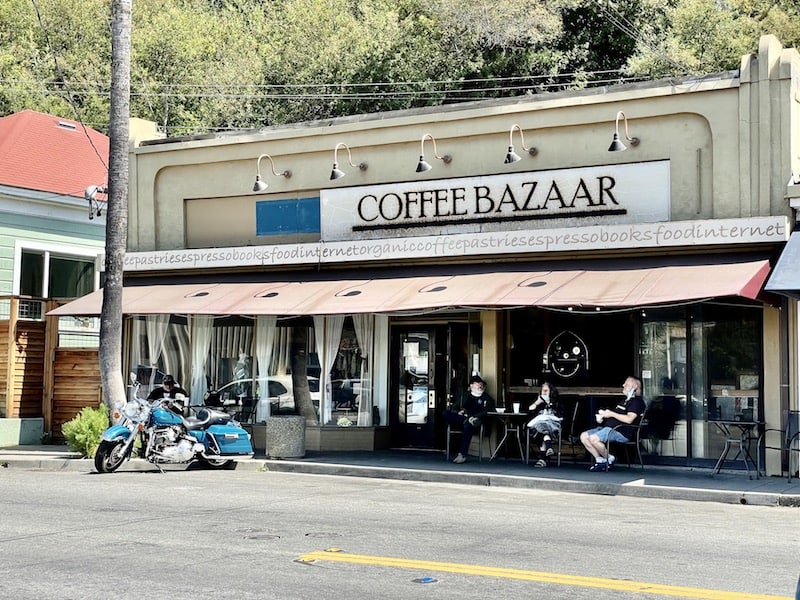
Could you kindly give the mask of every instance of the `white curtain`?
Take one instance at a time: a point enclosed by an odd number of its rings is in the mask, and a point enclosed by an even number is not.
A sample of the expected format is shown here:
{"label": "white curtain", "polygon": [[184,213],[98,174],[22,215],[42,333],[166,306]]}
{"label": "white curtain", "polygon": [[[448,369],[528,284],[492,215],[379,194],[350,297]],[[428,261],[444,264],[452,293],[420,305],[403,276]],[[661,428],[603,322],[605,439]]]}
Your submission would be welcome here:
{"label": "white curtain", "polygon": [[275,344],[273,344],[272,357],[272,363],[269,370],[269,375],[286,375],[289,367],[290,361],[291,333],[291,327],[279,327],[274,335]]}
{"label": "white curtain", "polygon": [[[139,371],[138,367],[145,364],[142,349],[142,340],[146,338],[145,322],[143,318],[134,317],[131,324],[130,365],[130,372],[135,376],[138,383]],[[135,391],[139,397],[143,398],[147,396],[148,392],[142,387],[134,386],[130,394]],[[130,383],[128,380],[128,375],[125,376],[126,384]]]}
{"label": "white curtain", "polygon": [[353,319],[356,336],[361,353],[362,362],[361,367],[360,392],[358,402],[358,426],[372,426],[372,397],[369,365],[372,357],[373,346],[374,314],[354,314]]}
{"label": "white curtain", "polygon": [[332,415],[332,392],[330,380],[330,371],[338,354],[342,330],[345,317],[341,315],[324,316],[314,315],[314,322],[317,353],[321,358],[321,370],[320,385],[321,397],[320,420],[323,425],[330,422]]}
{"label": "white curtain", "polygon": [[269,370],[272,359],[273,348],[276,332],[277,316],[257,316],[255,330],[255,356],[256,360],[255,369],[258,379],[258,390],[259,402],[255,418],[259,421],[265,421],[270,416],[270,405],[268,387],[268,378],[271,374]]}
{"label": "white curtain", "polygon": [[166,314],[155,314],[145,316],[145,327],[148,350],[148,355],[151,369],[150,384],[151,390],[155,385],[155,375],[157,368],[158,362],[163,352],[164,342],[169,324],[170,315]]}
{"label": "white curtain", "polygon": [[192,379],[190,394],[190,405],[202,405],[207,387],[205,368],[207,361],[211,342],[214,317],[205,315],[191,315],[190,320],[190,328],[192,359]]}

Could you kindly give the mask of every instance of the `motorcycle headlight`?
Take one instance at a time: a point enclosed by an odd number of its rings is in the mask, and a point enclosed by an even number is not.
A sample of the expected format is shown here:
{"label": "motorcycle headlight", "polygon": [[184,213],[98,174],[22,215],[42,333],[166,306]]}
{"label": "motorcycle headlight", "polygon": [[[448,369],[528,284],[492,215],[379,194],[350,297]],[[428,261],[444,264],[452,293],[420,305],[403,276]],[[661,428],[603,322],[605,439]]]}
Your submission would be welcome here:
{"label": "motorcycle headlight", "polygon": [[137,402],[128,402],[123,409],[123,414],[128,418],[133,419],[137,417],[139,413],[139,406]]}

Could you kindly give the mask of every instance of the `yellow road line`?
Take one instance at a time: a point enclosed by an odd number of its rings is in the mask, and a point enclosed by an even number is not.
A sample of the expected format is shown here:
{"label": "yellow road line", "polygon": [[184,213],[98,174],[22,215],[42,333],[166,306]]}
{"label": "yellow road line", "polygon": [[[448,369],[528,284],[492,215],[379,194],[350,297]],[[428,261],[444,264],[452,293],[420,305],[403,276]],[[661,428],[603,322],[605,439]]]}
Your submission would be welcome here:
{"label": "yellow road line", "polygon": [[665,596],[706,600],[793,600],[789,597],[725,591],[613,579],[495,567],[364,555],[351,554],[335,551],[316,551],[302,555],[299,559],[302,562],[327,561],[409,569],[455,573],[522,580],[564,585],[653,594]]}

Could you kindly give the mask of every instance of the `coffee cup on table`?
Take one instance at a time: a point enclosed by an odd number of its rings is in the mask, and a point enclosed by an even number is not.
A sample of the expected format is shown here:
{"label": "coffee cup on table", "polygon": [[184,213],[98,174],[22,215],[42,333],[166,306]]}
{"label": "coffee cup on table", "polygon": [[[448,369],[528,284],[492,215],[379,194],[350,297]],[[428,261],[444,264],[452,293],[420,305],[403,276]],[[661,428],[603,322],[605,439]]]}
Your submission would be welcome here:
{"label": "coffee cup on table", "polygon": [[516,402],[512,404],[514,413],[519,413],[520,411],[520,403],[518,402]]}

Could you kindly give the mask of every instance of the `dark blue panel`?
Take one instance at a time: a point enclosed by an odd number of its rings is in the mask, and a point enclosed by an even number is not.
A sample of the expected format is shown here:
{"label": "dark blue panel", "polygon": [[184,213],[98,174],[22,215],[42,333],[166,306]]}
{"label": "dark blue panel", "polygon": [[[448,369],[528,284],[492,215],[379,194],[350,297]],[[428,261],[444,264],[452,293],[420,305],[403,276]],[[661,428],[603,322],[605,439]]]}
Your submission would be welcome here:
{"label": "dark blue panel", "polygon": [[319,197],[292,200],[256,201],[256,235],[261,236],[294,234],[303,233],[320,233],[320,218]]}

